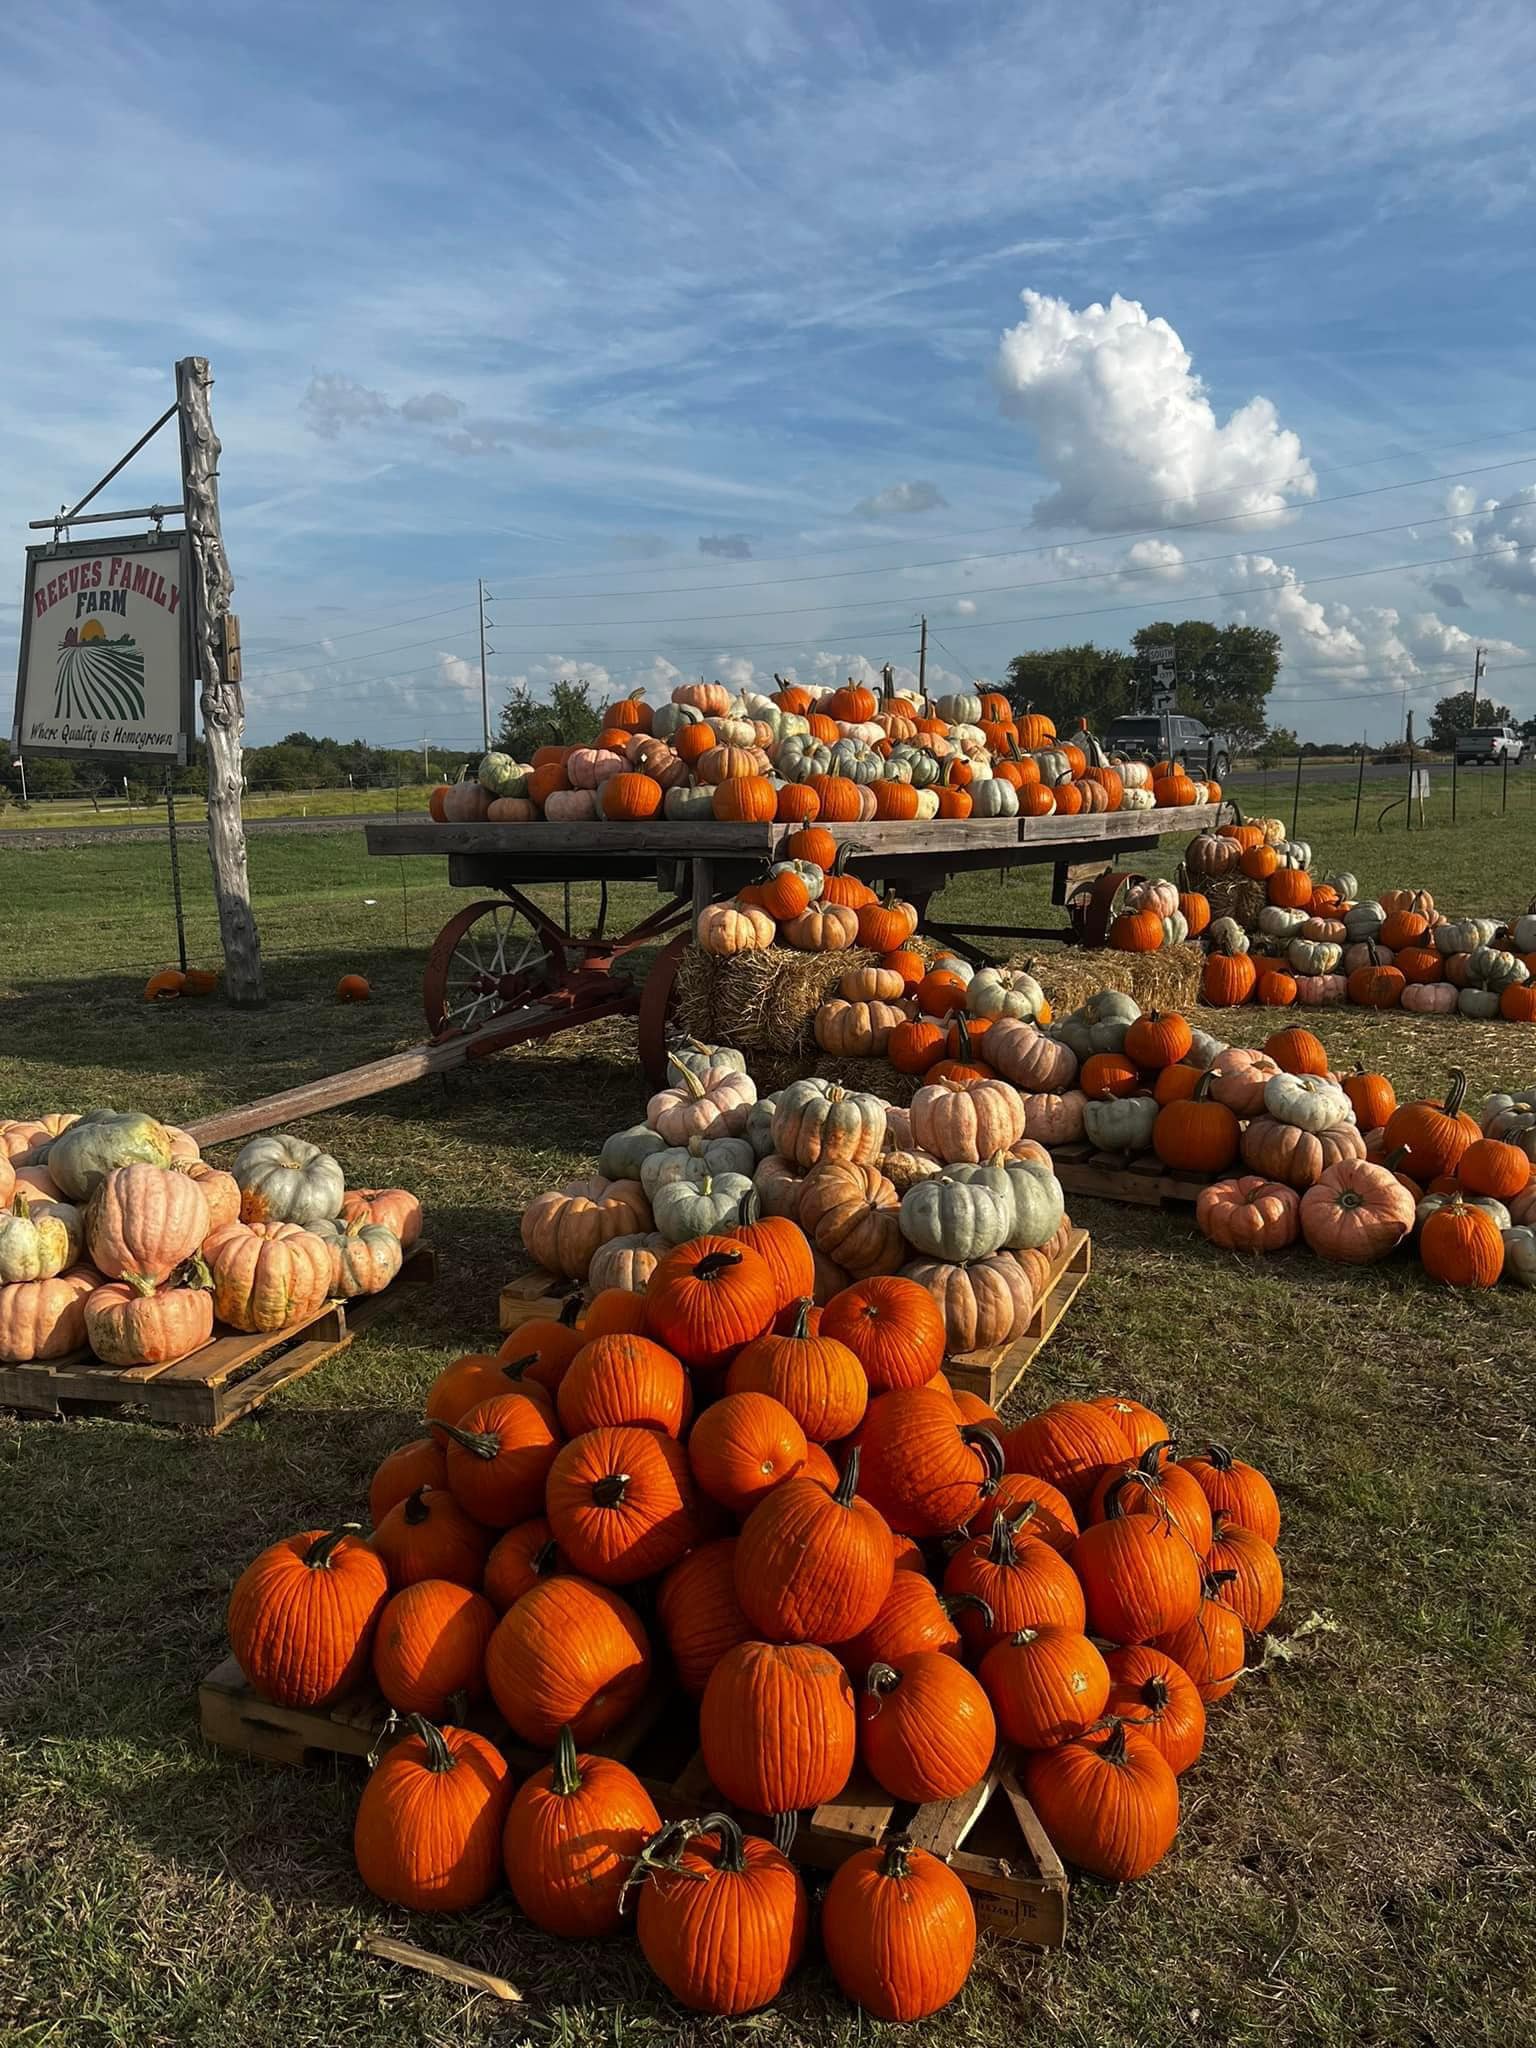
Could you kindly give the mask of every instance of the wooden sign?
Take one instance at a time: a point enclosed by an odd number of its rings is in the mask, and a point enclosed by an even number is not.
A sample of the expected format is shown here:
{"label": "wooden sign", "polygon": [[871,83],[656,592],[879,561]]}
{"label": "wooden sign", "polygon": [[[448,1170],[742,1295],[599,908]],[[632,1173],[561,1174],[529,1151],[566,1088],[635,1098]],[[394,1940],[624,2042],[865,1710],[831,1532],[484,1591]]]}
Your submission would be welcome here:
{"label": "wooden sign", "polygon": [[194,723],[190,553],[186,536],[132,535],[28,549],[13,739],[15,754],[95,758],[104,762],[187,762]]}

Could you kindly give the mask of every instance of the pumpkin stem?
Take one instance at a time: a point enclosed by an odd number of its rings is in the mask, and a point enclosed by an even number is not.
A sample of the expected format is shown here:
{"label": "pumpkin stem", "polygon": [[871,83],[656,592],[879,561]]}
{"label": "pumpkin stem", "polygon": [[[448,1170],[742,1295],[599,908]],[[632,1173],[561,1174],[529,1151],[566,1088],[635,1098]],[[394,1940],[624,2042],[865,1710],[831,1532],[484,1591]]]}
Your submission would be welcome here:
{"label": "pumpkin stem", "polygon": [[[1017,1553],[1014,1537],[1014,1525],[1005,1513],[1000,1511],[994,1516],[991,1539],[987,1553],[988,1561],[995,1566],[1011,1567],[1017,1564]],[[1035,1503],[1028,1503],[1029,1509],[1033,1509]],[[1026,1518],[1022,1516],[1018,1519],[1021,1523]]]}
{"label": "pumpkin stem", "polygon": [[1461,1111],[1467,1091],[1467,1076],[1465,1070],[1454,1066],[1451,1070],[1451,1085],[1447,1092],[1443,1108],[1446,1116],[1454,1119]]}
{"label": "pumpkin stem", "polygon": [[870,1697],[881,1699],[897,1689],[902,1682],[901,1673],[888,1663],[877,1662],[868,1667],[863,1687]]}
{"label": "pumpkin stem", "polygon": [[309,1569],[330,1569],[333,1554],[346,1537],[363,1533],[361,1524],[356,1522],[346,1522],[318,1537],[305,1554],[304,1563]]}
{"label": "pumpkin stem", "polygon": [[1222,1570],[1202,1573],[1202,1583],[1205,1597],[1210,1598],[1218,1597],[1220,1588],[1225,1585],[1236,1582],[1240,1573],[1234,1568],[1227,1568]]}
{"label": "pumpkin stem", "polygon": [[963,1592],[956,1594],[940,1594],[939,1599],[940,1606],[950,1619],[960,1612],[973,1609],[980,1615],[984,1628],[990,1633],[995,1626],[995,1614],[989,1603],[981,1596],[972,1592]]}
{"label": "pumpkin stem", "polygon": [[803,1297],[794,1302],[795,1314],[790,1336],[797,1341],[809,1341],[809,1314],[814,1304],[811,1297]]}
{"label": "pumpkin stem", "polygon": [[557,1321],[562,1327],[575,1328],[582,1309],[582,1295],[579,1289],[569,1293],[562,1307]]}
{"label": "pumpkin stem", "polygon": [[541,1355],[537,1350],[503,1362],[500,1369],[508,1379],[519,1380],[534,1364],[538,1363]]}
{"label": "pumpkin stem", "polygon": [[722,1251],[709,1254],[697,1262],[693,1270],[696,1278],[711,1283],[723,1273],[741,1262],[741,1251]]}
{"label": "pumpkin stem", "polygon": [[497,1433],[488,1431],[469,1431],[458,1425],[427,1417],[423,1422],[426,1429],[440,1431],[465,1452],[486,1462],[492,1461],[501,1453],[501,1442]]}
{"label": "pumpkin stem", "polygon": [[[772,1816],[772,1839],[775,1847],[786,1857],[790,1854],[798,1830],[799,1816],[797,1812],[791,1811]],[[744,1869],[744,1861],[740,1867]]]}
{"label": "pumpkin stem", "polygon": [[175,1285],[204,1291],[211,1290],[214,1284],[212,1273],[200,1251],[192,1253],[177,1272]]}
{"label": "pumpkin stem", "polygon": [[605,1509],[624,1505],[632,1477],[627,1473],[608,1474],[595,1483],[592,1490],[593,1503]]}
{"label": "pumpkin stem", "polygon": [[583,1781],[580,1771],[573,1730],[567,1723],[559,1731],[552,1767],[551,1789],[561,1797],[572,1797],[581,1789]]}
{"label": "pumpkin stem", "polygon": [[30,1204],[24,1189],[19,1186],[13,1190],[10,1205],[13,1215],[20,1220],[25,1221],[30,1219],[31,1211]]}
{"label": "pumpkin stem", "polygon": [[1117,1766],[1124,1765],[1127,1759],[1127,1751],[1124,1720],[1120,1717],[1111,1717],[1109,1723],[1109,1734],[1101,1752],[1106,1761]]}
{"label": "pumpkin stem", "polygon": [[676,1068],[683,1078],[683,1089],[695,1100],[702,1099],[706,1091],[701,1077],[690,1067],[685,1065],[674,1055],[669,1052],[667,1062],[669,1068]]}
{"label": "pumpkin stem", "polygon": [[417,1526],[430,1519],[430,1511],[427,1507],[423,1497],[428,1488],[420,1487],[413,1491],[404,1504],[403,1519],[409,1526]]}
{"label": "pumpkin stem", "polygon": [[913,1844],[905,1833],[893,1836],[885,1843],[880,1875],[885,1878],[904,1879],[910,1877],[910,1858]]}
{"label": "pumpkin stem", "polygon": [[439,1727],[419,1714],[411,1713],[402,1717],[405,1726],[418,1736],[426,1749],[426,1767],[435,1774],[447,1773],[455,1768],[455,1759],[446,1742],[442,1731]]}
{"label": "pumpkin stem", "polygon": [[754,1226],[761,1221],[761,1197],[754,1184],[741,1200],[739,1207],[737,1229]]}
{"label": "pumpkin stem", "polygon": [[1232,1451],[1222,1444],[1212,1443],[1207,1448],[1207,1459],[1218,1472],[1226,1473],[1230,1471],[1234,1462]]}
{"label": "pumpkin stem", "polygon": [[991,1428],[982,1424],[961,1425],[959,1433],[962,1442],[978,1452],[984,1469],[984,1481],[989,1480],[995,1485],[1003,1476],[1006,1465],[1005,1456],[999,1439]]}
{"label": "pumpkin stem", "polygon": [[861,1453],[860,1446],[855,1444],[849,1453],[845,1467],[831,1498],[843,1508],[852,1508],[857,1489]]}
{"label": "pumpkin stem", "polygon": [[1127,1488],[1137,1481],[1138,1474],[1133,1469],[1122,1472],[1114,1481],[1106,1493],[1103,1504],[1105,1521],[1113,1521],[1121,1518],[1129,1512],[1124,1504],[1124,1496]]}

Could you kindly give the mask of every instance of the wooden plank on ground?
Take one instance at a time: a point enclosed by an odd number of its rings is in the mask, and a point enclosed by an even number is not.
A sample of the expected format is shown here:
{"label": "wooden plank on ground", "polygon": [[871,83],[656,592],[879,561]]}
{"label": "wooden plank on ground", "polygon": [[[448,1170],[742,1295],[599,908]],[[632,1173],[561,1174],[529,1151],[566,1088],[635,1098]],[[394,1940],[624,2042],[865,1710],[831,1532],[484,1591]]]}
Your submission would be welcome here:
{"label": "wooden plank on ground", "polygon": [[1052,1168],[1066,1193],[1143,1206],[1162,1207],[1194,1204],[1211,1177],[1171,1170],[1153,1155],[1130,1156],[1097,1152],[1085,1144],[1053,1150]]}

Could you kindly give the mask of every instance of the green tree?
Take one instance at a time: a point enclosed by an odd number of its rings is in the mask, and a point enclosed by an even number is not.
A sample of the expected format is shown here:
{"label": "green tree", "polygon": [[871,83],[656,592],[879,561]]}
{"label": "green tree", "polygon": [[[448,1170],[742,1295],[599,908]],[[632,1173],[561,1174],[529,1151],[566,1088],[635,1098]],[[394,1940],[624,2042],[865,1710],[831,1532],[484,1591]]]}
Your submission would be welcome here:
{"label": "green tree", "polygon": [[536,699],[525,684],[514,689],[503,706],[495,742],[498,749],[526,762],[540,745],[588,745],[601,729],[601,707],[593,702],[590,683],[558,680],[548,700]]}
{"label": "green tree", "polygon": [[1475,701],[1472,690],[1464,690],[1442,698],[1435,706],[1430,719],[1429,744],[1438,750],[1452,751],[1457,736],[1478,727],[1512,722],[1509,706],[1494,704],[1488,697],[1480,696]]}
{"label": "green tree", "polygon": [[1215,728],[1232,734],[1242,752],[1256,746],[1265,729],[1267,701],[1278,673],[1281,650],[1280,635],[1264,628],[1233,624],[1221,628],[1207,621],[1187,620],[1176,624],[1166,621],[1144,626],[1133,637],[1133,673],[1138,699],[1151,689],[1154,671],[1145,650],[1152,646],[1172,644],[1175,648],[1177,708]]}
{"label": "green tree", "polygon": [[1101,732],[1113,718],[1134,709],[1131,656],[1123,652],[1087,644],[1025,653],[1011,659],[1004,683],[1004,691],[1017,714],[1031,707],[1052,718],[1064,736],[1080,716],[1093,728]]}
{"label": "green tree", "polygon": [[1264,732],[1253,748],[1260,763],[1267,767],[1274,767],[1287,760],[1293,760],[1301,749],[1297,735],[1293,730],[1285,728],[1273,728]]}

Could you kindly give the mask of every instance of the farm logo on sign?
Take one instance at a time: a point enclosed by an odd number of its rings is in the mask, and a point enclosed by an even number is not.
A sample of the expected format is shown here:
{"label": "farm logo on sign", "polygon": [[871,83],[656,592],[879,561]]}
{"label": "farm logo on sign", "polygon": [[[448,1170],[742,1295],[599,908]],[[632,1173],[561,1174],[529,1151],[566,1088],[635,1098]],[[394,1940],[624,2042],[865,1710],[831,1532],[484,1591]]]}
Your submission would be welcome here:
{"label": "farm logo on sign", "polygon": [[54,712],[61,719],[94,719],[99,721],[142,722],[145,708],[145,658],[127,632],[110,641],[100,621],[92,618],[78,633],[71,627],[60,644]]}
{"label": "farm logo on sign", "polygon": [[188,571],[185,540],[137,537],[30,550],[14,742],[16,752],[185,762],[192,728],[190,638],[188,628]]}

